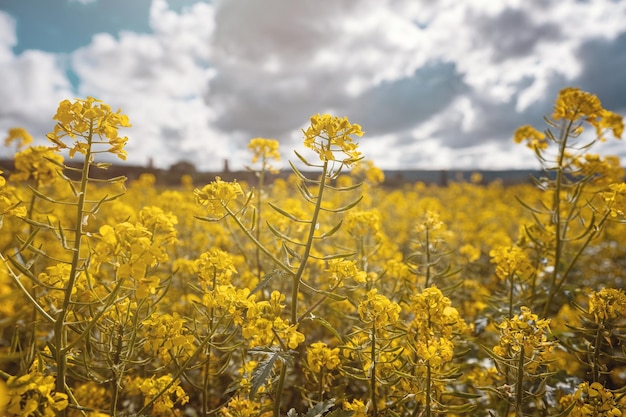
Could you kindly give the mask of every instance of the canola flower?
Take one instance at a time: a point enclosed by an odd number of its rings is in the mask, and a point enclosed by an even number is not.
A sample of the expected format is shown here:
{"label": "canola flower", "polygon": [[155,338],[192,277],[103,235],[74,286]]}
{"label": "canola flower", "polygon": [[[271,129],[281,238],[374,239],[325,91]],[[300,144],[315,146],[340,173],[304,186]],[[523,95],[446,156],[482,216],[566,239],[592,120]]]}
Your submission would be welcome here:
{"label": "canola flower", "polygon": [[14,141],[17,145],[17,149],[21,149],[33,142],[33,138],[29,132],[25,129],[20,127],[16,127],[8,129],[8,134],[4,141],[5,146],[10,146]]}
{"label": "canola flower", "polygon": [[[364,134],[360,125],[350,123],[347,117],[339,117],[328,114],[318,114],[310,117],[310,125],[307,129],[303,131],[305,137],[304,142],[304,146],[314,151],[318,154],[321,161],[338,161],[347,166],[352,166],[362,158],[361,154],[358,150],[358,144],[354,142],[352,135],[360,137]],[[343,153],[343,158],[338,155]]]}
{"label": "canola flower", "polygon": [[[72,158],[77,152],[85,155],[100,151],[91,151],[92,144],[106,144],[110,146],[106,151],[125,161],[128,153],[123,149],[129,138],[118,136],[119,127],[131,127],[128,117],[119,110],[113,113],[110,106],[92,97],[88,97],[84,100],[77,99],[73,103],[67,99],[60,103],[56,114],[53,118],[57,123],[53,131],[47,134],[47,138],[54,144],[56,149],[69,149],[69,154]],[[69,138],[75,140],[74,144],[69,145],[64,142]],[[82,137],[83,141],[77,139]]]}

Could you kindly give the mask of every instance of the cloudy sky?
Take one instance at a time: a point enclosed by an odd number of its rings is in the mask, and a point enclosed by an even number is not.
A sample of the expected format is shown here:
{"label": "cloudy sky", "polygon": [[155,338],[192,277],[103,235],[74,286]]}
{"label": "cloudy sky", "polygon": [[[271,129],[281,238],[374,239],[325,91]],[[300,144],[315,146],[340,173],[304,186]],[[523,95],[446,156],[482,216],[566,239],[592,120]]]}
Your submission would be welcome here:
{"label": "cloudy sky", "polygon": [[[359,141],[363,155],[384,169],[506,169],[535,167],[532,152],[512,143],[512,133],[522,123],[543,127],[542,116],[550,112],[558,90],[572,85],[597,94],[606,108],[626,115],[626,0],[605,0],[135,0],[0,0],[0,136],[13,126],[25,127],[42,142],[55,123],[51,119],[60,100],[93,96],[128,114],[134,126],[123,133],[128,135],[129,162],[144,165],[151,159],[163,169],[183,159],[202,169],[220,169],[226,157],[234,169],[250,160],[245,146],[252,137],[274,137],[282,143],[283,159],[292,158],[292,149],[301,149],[302,131],[312,114],[330,112],[362,125],[366,133]],[[626,156],[626,143],[610,142],[602,151]],[[1,148],[0,157],[9,156],[9,149]]]}

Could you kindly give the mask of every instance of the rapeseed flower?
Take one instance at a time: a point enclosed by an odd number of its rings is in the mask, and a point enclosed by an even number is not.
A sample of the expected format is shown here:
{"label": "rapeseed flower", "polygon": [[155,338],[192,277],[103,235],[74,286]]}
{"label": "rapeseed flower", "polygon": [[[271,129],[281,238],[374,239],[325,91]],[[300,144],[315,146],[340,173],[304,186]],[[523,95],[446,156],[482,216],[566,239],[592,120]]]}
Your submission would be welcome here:
{"label": "rapeseed flower", "polygon": [[[364,134],[360,125],[350,123],[347,117],[339,117],[328,114],[317,114],[310,118],[311,125],[303,132],[305,137],[304,144],[307,148],[311,149],[317,153],[322,161],[337,161],[342,163],[347,166],[352,166],[362,158],[361,153],[357,151],[358,144],[353,142],[352,135],[360,137]],[[344,158],[337,156],[337,152],[344,153]]]}
{"label": "rapeseed flower", "polygon": [[[64,100],[60,103],[56,115],[52,118],[58,121],[53,131],[47,134],[47,138],[54,144],[56,149],[69,149],[69,154],[72,159],[76,152],[86,155],[91,149],[92,144],[109,144],[109,149],[105,151],[115,155],[122,160],[126,159],[127,153],[123,148],[129,138],[118,136],[119,127],[131,127],[128,117],[119,110],[112,112],[111,107],[92,97],[88,97],[84,100],[77,99],[73,103],[68,100]],[[67,137],[77,140],[73,144],[68,146],[63,140]],[[82,142],[77,138],[81,138],[87,142]],[[94,139],[97,135],[99,140]],[[96,153],[101,151],[92,151]]]}
{"label": "rapeseed flower", "polygon": [[27,130],[23,128],[19,127],[9,128],[8,134],[4,141],[5,146],[10,146],[12,142],[17,142],[17,148],[20,149],[24,147],[33,142],[33,138]]}

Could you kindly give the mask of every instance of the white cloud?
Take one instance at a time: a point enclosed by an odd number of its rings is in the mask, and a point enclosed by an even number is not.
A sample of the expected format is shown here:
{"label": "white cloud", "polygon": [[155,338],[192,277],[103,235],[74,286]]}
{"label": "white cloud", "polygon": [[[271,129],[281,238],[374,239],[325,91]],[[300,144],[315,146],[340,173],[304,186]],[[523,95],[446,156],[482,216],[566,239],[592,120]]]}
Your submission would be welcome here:
{"label": "white cloud", "polygon": [[214,113],[204,102],[202,98],[207,91],[209,81],[215,72],[209,65],[210,49],[209,44],[213,29],[213,7],[204,3],[199,3],[179,14],[169,10],[164,0],[154,0],[150,12],[150,21],[154,34],[139,34],[131,32],[122,32],[116,37],[109,34],[97,34],[89,45],[76,51],[72,56],[73,67],[80,79],[80,95],[92,95],[116,107],[120,107],[130,117],[133,127],[125,132],[130,138],[127,147],[130,162],[144,164],[151,158],[158,166],[166,167],[182,159],[191,160],[203,169],[222,167],[222,159],[228,157],[229,147],[224,134],[210,128]]}
{"label": "white cloud", "polygon": [[[13,54],[12,47],[16,45],[15,22],[7,13],[0,12],[0,78],[2,85],[0,92],[0,135],[4,136],[8,129],[14,127],[24,127],[32,133],[38,143],[45,143],[45,134],[53,128],[54,124],[52,118],[56,112],[59,101],[72,95],[70,84],[65,75],[63,57],[37,50],[28,50],[18,55]],[[8,149],[0,148],[0,155],[7,155]]]}

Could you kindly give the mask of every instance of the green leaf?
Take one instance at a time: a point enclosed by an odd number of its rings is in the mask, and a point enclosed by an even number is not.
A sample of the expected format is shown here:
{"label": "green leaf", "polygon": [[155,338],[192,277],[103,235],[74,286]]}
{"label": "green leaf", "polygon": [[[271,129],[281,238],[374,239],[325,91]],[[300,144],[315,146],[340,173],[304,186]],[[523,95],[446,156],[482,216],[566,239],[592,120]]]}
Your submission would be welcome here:
{"label": "green leaf", "polygon": [[334,301],[338,301],[340,302],[349,299],[348,297],[339,295],[335,293],[327,291],[322,291],[318,290],[318,293],[322,294]]}
{"label": "green leaf", "polygon": [[333,189],[331,190],[338,191],[351,191],[361,187],[362,185],[362,183],[357,183],[352,185],[341,187],[333,186],[329,184],[326,184],[326,188]]}
{"label": "green leaf", "polygon": [[342,224],[343,220],[342,220],[330,230],[326,232],[319,236],[319,239],[324,239],[331,236],[337,232],[340,228]]}
{"label": "green leaf", "polygon": [[320,324],[334,335],[340,342],[341,343],[343,343],[342,337],[340,335],[334,327],[325,319],[321,317],[319,317],[313,316],[315,317],[308,318],[306,319],[316,322]]}
{"label": "green leaf", "polygon": [[250,394],[250,398],[254,398],[259,389],[265,384],[266,384],[272,372],[275,363],[279,357],[279,352],[273,352],[264,360],[260,361],[252,372]]}
{"label": "green leaf", "polygon": [[[294,149],[294,152],[298,158],[301,162],[310,167],[321,168],[323,168],[323,165],[318,165],[310,163],[307,159],[296,151]],[[293,167],[293,165],[290,160],[289,162],[292,167]]]}
{"label": "green leaf", "polygon": [[321,207],[321,209],[328,212],[339,213],[347,211],[351,209],[357,205],[363,198],[363,196],[361,196],[354,201],[342,207],[337,208],[333,209]]}
{"label": "green leaf", "polygon": [[500,363],[507,363],[510,361],[506,358],[502,357],[498,355],[490,349],[486,347],[481,345],[482,350],[489,356],[497,362]]}
{"label": "green leaf", "polygon": [[262,277],[262,279],[257,285],[251,292],[250,295],[254,294],[255,293],[266,286],[274,277],[278,275],[282,275],[282,271],[278,270],[275,270],[271,272],[266,274]]}
{"label": "green leaf", "polygon": [[267,203],[272,207],[272,208],[285,217],[293,221],[301,223],[308,223],[312,222],[310,220],[306,220],[300,219],[294,216],[286,211],[282,209],[270,202]]}
{"label": "green leaf", "polygon": [[317,256],[310,254],[309,256],[314,259],[326,261],[334,259],[339,259],[348,258],[353,256],[356,254],[353,252],[351,253],[340,253],[332,255],[321,256]]}
{"label": "green leaf", "polygon": [[289,242],[295,245],[302,246],[306,246],[306,244],[304,243],[299,242],[292,239],[286,235],[279,231],[270,224],[272,223],[266,222],[267,225],[271,232],[277,237],[284,240]]}
{"label": "green leaf", "polygon": [[29,185],[28,187],[34,195],[46,201],[57,204],[70,205],[76,205],[76,203],[72,202],[65,202],[56,200],[51,197],[48,196],[39,191],[35,188]]}
{"label": "green leaf", "polygon": [[440,395],[445,396],[468,399],[475,399],[480,398],[483,396],[480,394],[475,394],[463,392],[444,392]]}
{"label": "green leaf", "polygon": [[335,404],[335,400],[333,399],[329,399],[331,400],[324,401],[317,403],[314,407],[309,409],[303,417],[320,417],[326,412]]}

